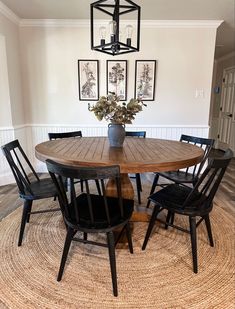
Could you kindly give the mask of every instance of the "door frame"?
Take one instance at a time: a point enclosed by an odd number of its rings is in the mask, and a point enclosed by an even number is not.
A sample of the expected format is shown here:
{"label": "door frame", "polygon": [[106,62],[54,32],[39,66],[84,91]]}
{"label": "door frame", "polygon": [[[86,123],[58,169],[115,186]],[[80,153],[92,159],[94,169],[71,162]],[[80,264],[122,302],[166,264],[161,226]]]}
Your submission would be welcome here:
{"label": "door frame", "polygon": [[[222,83],[221,92],[220,105],[220,109],[218,123],[218,129],[217,142],[218,148],[222,149],[231,148],[235,153],[235,140],[233,144],[232,142],[231,144],[231,140],[233,129],[233,123],[235,120],[235,100],[233,101],[234,103],[232,107],[232,111],[231,111],[233,115],[232,120],[232,124],[230,128],[230,140],[229,144],[225,143],[221,141],[219,135],[221,131],[222,114],[222,110],[221,110],[223,102],[223,98],[224,86],[223,79],[224,79],[227,72],[228,71],[233,70],[235,74],[235,66],[231,66],[231,67],[224,68],[223,73]],[[235,97],[235,88],[234,90],[234,99]],[[234,135],[233,138],[235,139],[235,133],[232,135]],[[234,82],[235,80],[235,75],[234,77]]]}

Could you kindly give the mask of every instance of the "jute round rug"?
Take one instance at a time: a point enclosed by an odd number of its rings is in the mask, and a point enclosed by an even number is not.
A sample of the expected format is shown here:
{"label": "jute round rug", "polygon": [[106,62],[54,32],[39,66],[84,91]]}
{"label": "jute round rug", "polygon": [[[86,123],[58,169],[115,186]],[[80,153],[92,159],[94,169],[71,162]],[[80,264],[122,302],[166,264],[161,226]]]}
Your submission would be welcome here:
{"label": "jute round rug", "polygon": [[[16,210],[3,220],[0,225],[0,308],[99,308],[207,308],[234,308],[235,304],[234,289],[234,217],[223,209],[216,206],[211,215],[212,229],[216,247],[210,248],[208,241],[204,223],[198,227],[198,246],[199,274],[194,274],[192,270],[192,264],[190,238],[187,234],[171,228],[164,230],[163,224],[157,223],[145,252],[141,248],[148,223],[133,223],[133,233],[134,255],[130,254],[125,245],[116,250],[119,295],[116,299],[112,293],[110,269],[107,249],[99,247],[74,243],[71,247],[64,274],[61,282],[56,281],[65,235],[65,230],[61,216],[59,212],[31,216],[31,222],[27,225],[22,247],[17,247],[17,243],[21,213],[21,208]],[[57,202],[48,199],[42,202],[35,202],[35,208],[57,207]],[[178,224],[187,225],[186,219],[176,218]],[[94,237],[103,238],[102,234]]]}

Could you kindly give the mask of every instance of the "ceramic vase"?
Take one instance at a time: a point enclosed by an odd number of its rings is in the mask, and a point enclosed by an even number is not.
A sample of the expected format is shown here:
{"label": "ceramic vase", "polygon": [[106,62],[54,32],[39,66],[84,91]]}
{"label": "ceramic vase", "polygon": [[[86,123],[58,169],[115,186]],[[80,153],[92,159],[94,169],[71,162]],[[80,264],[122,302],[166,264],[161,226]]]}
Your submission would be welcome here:
{"label": "ceramic vase", "polygon": [[125,125],[123,124],[112,124],[112,123],[108,125],[108,136],[111,148],[112,147],[123,147],[123,145],[125,137]]}

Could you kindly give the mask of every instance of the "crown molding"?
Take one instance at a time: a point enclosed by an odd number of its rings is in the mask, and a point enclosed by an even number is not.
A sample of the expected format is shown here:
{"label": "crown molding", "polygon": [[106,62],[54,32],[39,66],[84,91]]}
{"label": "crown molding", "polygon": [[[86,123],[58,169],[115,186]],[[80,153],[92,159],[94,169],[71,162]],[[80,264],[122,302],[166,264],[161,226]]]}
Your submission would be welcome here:
{"label": "crown molding", "polygon": [[[90,27],[90,20],[88,19],[27,19],[21,19],[10,9],[0,0],[0,12],[11,21],[21,27]],[[223,20],[141,20],[141,27],[144,28],[218,28],[223,22]],[[107,25],[107,20],[100,20],[95,26]],[[134,20],[127,20],[123,22],[126,24],[132,24]]]}
{"label": "crown molding", "polygon": [[144,28],[218,28],[223,22],[223,20],[144,20],[143,19],[142,24]]}
{"label": "crown molding", "polygon": [[[223,20],[141,20],[141,28],[218,28],[222,24]],[[90,27],[90,19],[77,20],[79,19],[21,19],[19,23],[20,27],[80,27]],[[100,26],[107,25],[108,21],[106,20],[99,20],[94,26]],[[122,23],[127,24],[132,24],[134,20],[126,20]]]}
{"label": "crown molding", "polygon": [[86,27],[90,26],[90,21],[87,19],[42,19],[21,19],[20,24],[19,22],[20,27],[80,27]]}
{"label": "crown molding", "polygon": [[21,24],[20,23],[20,18],[11,10],[4,4],[0,1],[0,14],[1,12],[4,16],[17,25]]}

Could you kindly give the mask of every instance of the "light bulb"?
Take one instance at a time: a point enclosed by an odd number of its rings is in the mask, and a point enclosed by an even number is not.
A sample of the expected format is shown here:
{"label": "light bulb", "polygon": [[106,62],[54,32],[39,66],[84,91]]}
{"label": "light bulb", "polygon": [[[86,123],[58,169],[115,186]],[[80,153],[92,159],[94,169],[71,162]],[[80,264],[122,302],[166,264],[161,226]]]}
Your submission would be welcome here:
{"label": "light bulb", "polygon": [[103,26],[99,28],[99,31],[100,39],[105,39],[106,35],[106,28]]}
{"label": "light bulb", "polygon": [[131,25],[127,25],[126,28],[126,32],[127,38],[130,38],[131,40],[133,31],[133,26]]}
{"label": "light bulb", "polygon": [[106,28],[103,26],[99,28],[100,42],[100,43],[102,47],[105,43],[106,32]]}
{"label": "light bulb", "polygon": [[131,25],[127,25],[126,28],[127,41],[126,42],[128,43],[125,43],[129,46],[131,46],[131,39],[133,31],[133,26]]}
{"label": "light bulb", "polygon": [[116,32],[117,25],[116,21],[113,20],[109,22],[110,35],[113,36],[117,33]]}

